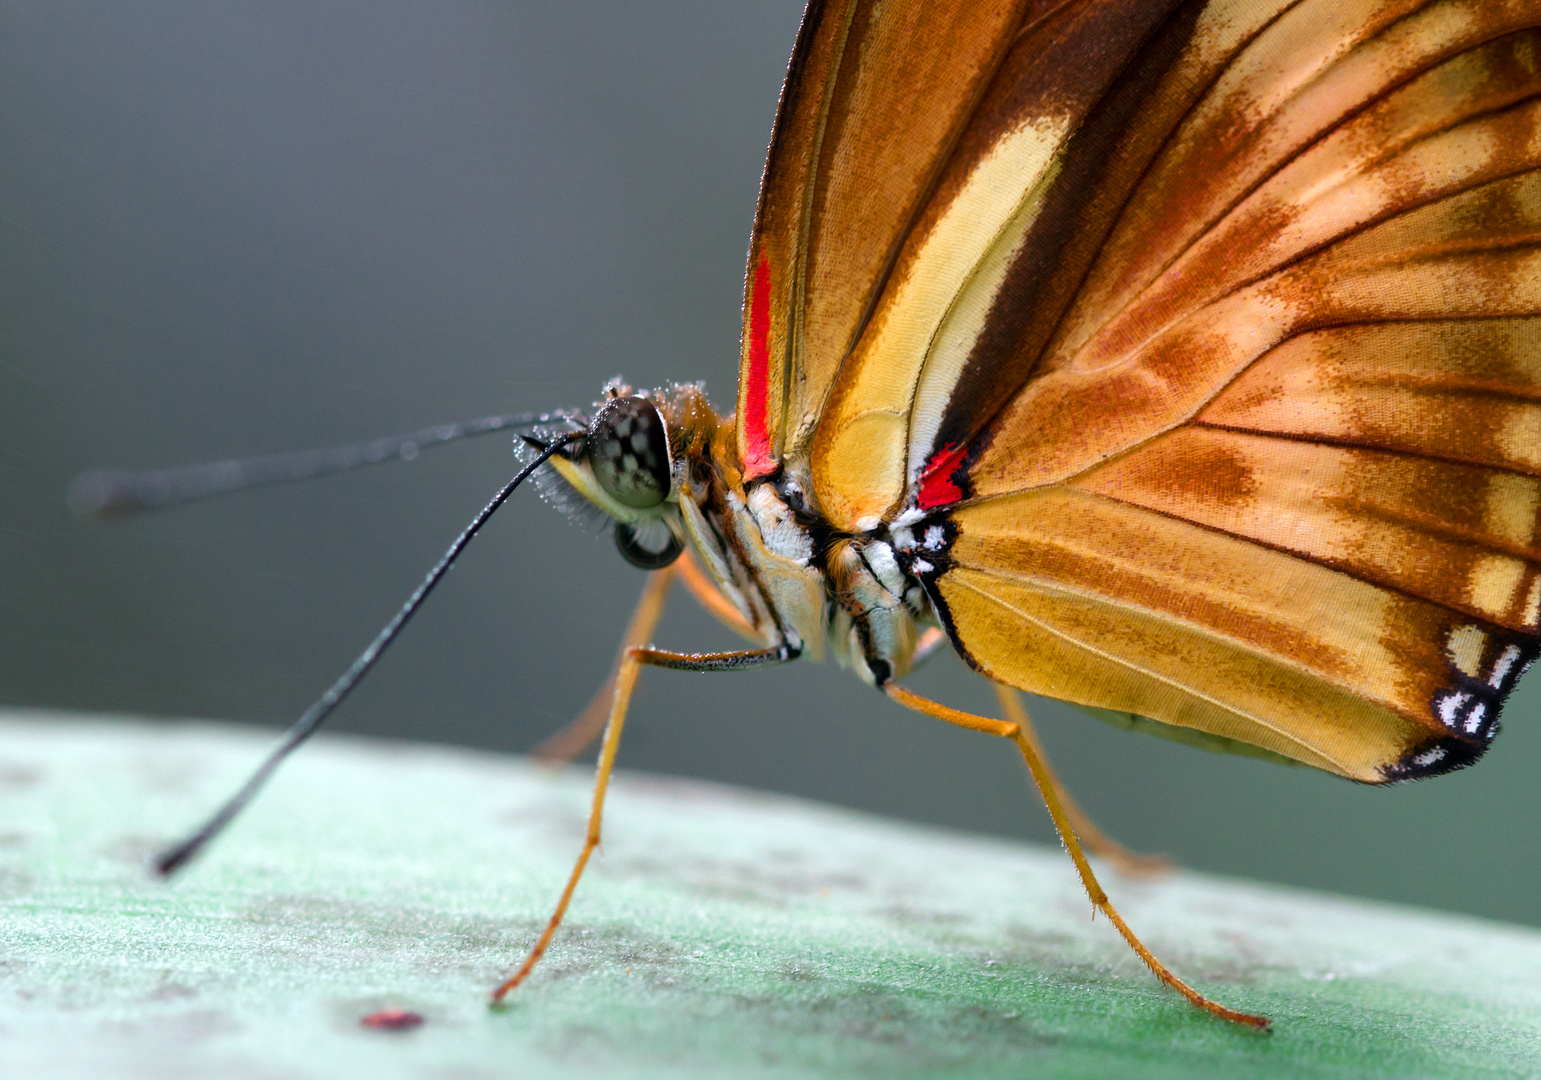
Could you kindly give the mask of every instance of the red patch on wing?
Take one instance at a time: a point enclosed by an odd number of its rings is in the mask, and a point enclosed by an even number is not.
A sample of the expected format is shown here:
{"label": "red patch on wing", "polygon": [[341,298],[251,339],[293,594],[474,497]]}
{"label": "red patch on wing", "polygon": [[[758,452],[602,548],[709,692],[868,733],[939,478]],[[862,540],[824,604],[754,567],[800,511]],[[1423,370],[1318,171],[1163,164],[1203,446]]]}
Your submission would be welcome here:
{"label": "red patch on wing", "polygon": [[964,492],[954,478],[967,452],[967,446],[948,444],[935,452],[921,473],[917,500],[919,508],[927,510],[957,502],[964,498]]}
{"label": "red patch on wing", "polygon": [[778,464],[772,452],[767,425],[767,409],[768,401],[771,274],[767,257],[763,253],[753,271],[750,293],[748,328],[749,344],[748,370],[745,375],[743,431],[745,440],[744,478],[748,480],[773,472]]}

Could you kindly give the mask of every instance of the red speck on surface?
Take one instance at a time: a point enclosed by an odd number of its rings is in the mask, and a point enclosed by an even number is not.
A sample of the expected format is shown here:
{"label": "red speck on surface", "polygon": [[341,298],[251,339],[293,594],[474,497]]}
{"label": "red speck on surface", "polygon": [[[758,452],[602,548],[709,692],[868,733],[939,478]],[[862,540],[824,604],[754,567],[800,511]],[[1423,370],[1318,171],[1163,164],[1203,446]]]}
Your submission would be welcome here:
{"label": "red speck on surface", "polygon": [[921,473],[917,502],[920,509],[930,509],[960,501],[965,494],[953,478],[967,451],[967,447],[948,443],[934,454]]}
{"label": "red speck on surface", "polygon": [[386,1008],[362,1017],[359,1022],[363,1027],[379,1030],[401,1031],[414,1029],[426,1022],[421,1014],[407,1010],[392,1008]]}
{"label": "red speck on surface", "polygon": [[749,343],[748,369],[744,374],[743,430],[745,442],[744,479],[750,479],[773,472],[777,464],[771,450],[766,417],[768,402],[771,273],[767,257],[762,253],[753,271],[750,293],[748,329]]}

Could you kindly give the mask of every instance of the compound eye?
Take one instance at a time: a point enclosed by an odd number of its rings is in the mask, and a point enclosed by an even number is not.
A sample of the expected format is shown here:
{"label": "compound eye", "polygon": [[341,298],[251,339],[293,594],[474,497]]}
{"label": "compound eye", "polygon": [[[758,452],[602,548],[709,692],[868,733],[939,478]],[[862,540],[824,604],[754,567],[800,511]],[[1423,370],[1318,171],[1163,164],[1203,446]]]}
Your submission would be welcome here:
{"label": "compound eye", "polygon": [[616,546],[625,560],[633,565],[646,570],[657,570],[669,565],[681,554],[683,545],[662,520],[647,520],[634,525],[618,522],[615,527]]}
{"label": "compound eye", "polygon": [[666,427],[662,417],[650,400],[637,396],[622,396],[607,402],[593,419],[586,440],[589,461],[595,477],[604,490],[619,503],[637,509],[651,508],[663,502],[669,493],[671,474]]}

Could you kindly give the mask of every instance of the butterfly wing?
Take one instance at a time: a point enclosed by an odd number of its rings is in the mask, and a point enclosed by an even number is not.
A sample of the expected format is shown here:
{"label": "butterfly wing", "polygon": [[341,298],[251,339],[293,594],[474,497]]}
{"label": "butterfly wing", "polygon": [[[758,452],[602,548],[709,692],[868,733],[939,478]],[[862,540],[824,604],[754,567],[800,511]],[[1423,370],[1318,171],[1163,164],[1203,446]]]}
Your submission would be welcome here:
{"label": "butterfly wing", "polygon": [[[833,203],[784,255],[769,238],[766,194],[751,260],[741,412],[745,453],[807,471],[819,508],[840,529],[863,529],[918,505],[937,526],[915,562],[962,653],[986,673],[1024,689],[1197,729],[1369,782],[1432,774],[1473,761],[1493,735],[1502,700],[1537,652],[1541,580],[1541,181],[1541,3],[1536,0],[1214,0],[1180,3],[1030,4],[1011,13],[992,67],[930,159],[907,174],[921,203],[891,217],[904,226],[865,236],[884,270],[844,281],[848,319],[817,348],[797,331],[840,261],[819,246],[856,228]],[[779,355],[784,403],[760,444],[753,437],[755,355]],[[756,291],[758,267],[784,259],[832,269],[782,293]],[[799,158],[804,204],[842,160]],[[900,103],[867,103],[857,125],[882,125]],[[874,5],[859,25],[880,26],[912,5]],[[825,128],[840,111],[840,76],[829,76]],[[795,69],[777,132],[794,129]],[[783,183],[779,133],[765,192]],[[825,12],[798,47],[824,33]]]}
{"label": "butterfly wing", "polygon": [[782,94],[753,233],[746,284],[737,426],[742,460],[749,479],[773,471],[783,459],[800,459],[836,375],[892,271],[893,254],[929,202],[939,172],[1031,2],[991,4],[886,3],[872,0],[814,0],[807,9]]}

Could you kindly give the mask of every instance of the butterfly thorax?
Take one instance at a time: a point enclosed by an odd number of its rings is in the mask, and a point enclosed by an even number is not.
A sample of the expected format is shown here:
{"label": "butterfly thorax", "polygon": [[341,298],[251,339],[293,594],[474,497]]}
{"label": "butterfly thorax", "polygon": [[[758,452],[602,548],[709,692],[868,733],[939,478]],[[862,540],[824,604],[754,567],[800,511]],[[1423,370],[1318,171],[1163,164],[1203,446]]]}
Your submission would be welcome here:
{"label": "butterfly thorax", "polygon": [[[881,527],[859,534],[837,531],[819,511],[790,469],[744,482],[732,421],[713,410],[699,385],[677,385],[669,390],[640,394],[614,382],[589,425],[588,438],[570,454],[551,461],[567,484],[614,519],[622,554],[642,566],[664,565],[688,545],[716,586],[769,646],[788,645],[795,653],[822,660],[826,648],[865,681],[878,685],[909,672],[920,627],[937,621],[922,586],[902,568],[894,547],[912,545],[910,529]],[[668,469],[650,480],[645,462],[652,415],[667,433]],[[656,503],[646,496],[656,488]]]}
{"label": "butterfly thorax", "polygon": [[[687,484],[681,494],[682,516],[693,550],[723,592],[773,645],[784,641],[814,659],[822,659],[826,643],[834,658],[868,683],[881,684],[910,671],[920,625],[935,623],[924,589],[902,569],[886,526],[861,534],[839,533],[813,506],[805,487],[786,468],[745,484],[738,460],[732,417],[720,418],[698,399],[670,415],[670,429],[680,431]],[[705,424],[710,424],[710,437],[703,437]]]}

